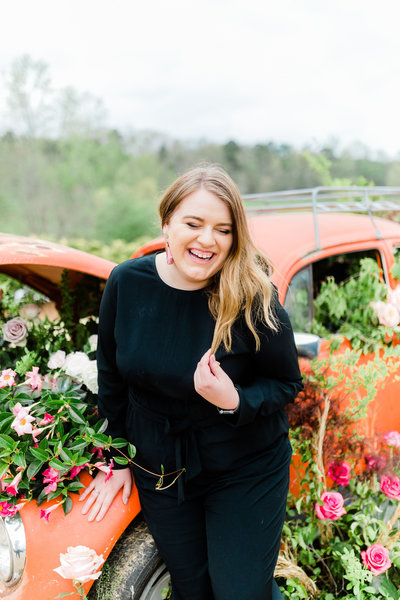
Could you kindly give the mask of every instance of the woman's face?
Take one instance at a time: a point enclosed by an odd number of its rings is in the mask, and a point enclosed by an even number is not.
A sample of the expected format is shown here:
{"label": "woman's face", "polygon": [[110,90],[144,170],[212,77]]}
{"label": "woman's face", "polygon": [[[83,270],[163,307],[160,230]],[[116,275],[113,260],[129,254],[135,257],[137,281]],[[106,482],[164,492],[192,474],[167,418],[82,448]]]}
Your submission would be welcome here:
{"label": "woman's face", "polygon": [[232,219],[228,206],[214,194],[202,188],[188,195],[178,206],[167,223],[163,227],[164,233],[168,234],[168,241],[174,261],[170,271],[178,287],[185,286],[192,289],[204,287],[208,284],[211,277],[221,269],[231,249],[233,238],[232,230],[233,226]]}

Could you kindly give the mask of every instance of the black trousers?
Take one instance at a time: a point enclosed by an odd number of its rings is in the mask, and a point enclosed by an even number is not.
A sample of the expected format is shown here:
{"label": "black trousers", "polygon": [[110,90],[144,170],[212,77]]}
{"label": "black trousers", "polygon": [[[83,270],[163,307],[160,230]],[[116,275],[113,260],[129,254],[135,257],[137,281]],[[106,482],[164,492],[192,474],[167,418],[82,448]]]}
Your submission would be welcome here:
{"label": "black trousers", "polygon": [[144,488],[137,481],[144,517],[170,573],[174,600],[278,600],[282,597],[273,575],[279,551],[281,534],[286,510],[286,499],[289,485],[290,443],[285,435],[277,443],[248,465],[228,474],[203,473],[186,484],[184,502],[178,506],[177,498],[165,493]]}

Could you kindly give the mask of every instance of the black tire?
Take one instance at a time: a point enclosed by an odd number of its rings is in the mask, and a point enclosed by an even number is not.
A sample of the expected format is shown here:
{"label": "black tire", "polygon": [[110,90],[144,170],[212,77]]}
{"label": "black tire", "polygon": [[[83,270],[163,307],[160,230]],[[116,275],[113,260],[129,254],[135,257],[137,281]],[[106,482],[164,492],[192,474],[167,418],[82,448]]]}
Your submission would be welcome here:
{"label": "black tire", "polygon": [[169,586],[169,575],[166,567],[157,551],[154,541],[144,521],[140,519],[135,519],[120,538],[110,555],[103,570],[103,575],[94,585],[90,591],[89,600],[162,600],[161,590]]}

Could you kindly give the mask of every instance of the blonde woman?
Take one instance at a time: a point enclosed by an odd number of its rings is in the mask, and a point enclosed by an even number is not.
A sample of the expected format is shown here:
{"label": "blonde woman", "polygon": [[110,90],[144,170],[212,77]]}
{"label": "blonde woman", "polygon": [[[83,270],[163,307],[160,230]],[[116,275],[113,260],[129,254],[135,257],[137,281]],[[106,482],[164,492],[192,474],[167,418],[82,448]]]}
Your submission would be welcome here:
{"label": "blonde woman", "polygon": [[[268,274],[270,266],[251,243],[239,190],[225,171],[214,165],[194,168],[179,177],[165,193],[159,208],[166,251],[126,262],[114,268],[105,290],[100,313],[98,361],[99,375],[99,413],[108,419],[108,434],[128,438],[138,449],[133,470],[144,516],[171,575],[173,600],[263,600],[283,598],[273,578],[285,512],[291,450],[284,406],[295,399],[302,385],[289,317],[279,304]],[[120,488],[128,499],[132,485],[130,469],[120,467],[105,485],[103,472],[98,474],[82,496],[90,520],[102,518]],[[162,487],[156,485],[162,468],[165,474]]]}

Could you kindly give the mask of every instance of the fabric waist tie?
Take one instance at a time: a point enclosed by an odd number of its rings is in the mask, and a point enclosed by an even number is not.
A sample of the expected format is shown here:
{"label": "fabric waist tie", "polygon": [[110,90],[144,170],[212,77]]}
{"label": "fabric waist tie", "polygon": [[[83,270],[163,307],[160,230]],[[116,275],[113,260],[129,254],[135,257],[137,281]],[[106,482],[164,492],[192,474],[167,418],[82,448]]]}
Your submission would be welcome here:
{"label": "fabric waist tie", "polygon": [[198,429],[216,424],[217,420],[211,417],[197,420],[195,424],[190,418],[173,418],[153,410],[148,407],[141,404],[131,396],[130,401],[136,411],[149,420],[163,425],[164,433],[174,436],[175,460],[176,470],[180,471],[184,470],[184,473],[177,478],[178,495],[178,504],[181,504],[185,498],[184,484],[201,473],[202,468],[198,443],[197,432]]}

